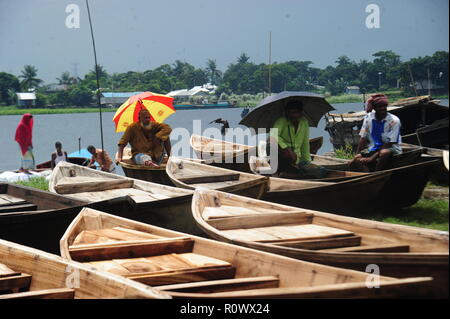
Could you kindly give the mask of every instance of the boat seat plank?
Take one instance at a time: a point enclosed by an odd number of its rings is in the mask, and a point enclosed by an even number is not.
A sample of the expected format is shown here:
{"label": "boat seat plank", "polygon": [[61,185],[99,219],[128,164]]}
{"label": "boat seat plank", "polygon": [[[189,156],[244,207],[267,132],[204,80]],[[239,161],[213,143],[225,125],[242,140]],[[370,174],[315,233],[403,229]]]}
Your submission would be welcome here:
{"label": "boat seat plank", "polygon": [[75,294],[75,290],[68,288],[53,288],[55,289],[38,290],[34,291],[30,291],[0,295],[0,299],[73,299]]}
{"label": "boat seat plank", "polygon": [[299,240],[316,239],[348,236],[355,235],[351,232],[331,227],[323,226],[312,224],[306,224],[304,225],[274,226],[268,227],[263,227],[248,229],[238,229],[226,230],[222,232],[225,235],[234,239],[264,242],[276,242],[288,240]]}
{"label": "boat seat plank", "polygon": [[20,272],[16,272],[16,271],[10,268],[4,264],[0,263],[0,278],[5,277],[11,276],[15,276],[20,275]]}
{"label": "boat seat plank", "polygon": [[127,278],[152,286],[166,285],[184,283],[195,282],[209,280],[229,279],[235,276],[236,268],[230,265],[231,266],[224,266],[182,270],[170,272],[150,274],[146,274],[132,275]]}
{"label": "boat seat plank", "polygon": [[186,237],[178,237],[180,238],[160,239],[149,239],[134,241],[118,241],[110,243],[89,244],[73,246],[69,246],[69,251],[73,260],[84,262],[123,258],[133,258],[166,254],[170,252],[177,253],[183,253],[192,251],[194,243],[193,239]]}
{"label": "boat seat plank", "polygon": [[[334,249],[330,249],[329,251],[337,252],[408,252],[410,251],[410,247],[411,246],[407,245],[391,244],[393,245],[371,245],[355,247],[338,248]],[[321,250],[323,251],[327,251],[329,250]]]}
{"label": "boat seat plank", "polygon": [[4,291],[14,289],[28,289],[30,285],[32,277],[31,275],[25,274],[20,274],[20,275],[4,277],[0,278],[0,291]]}
{"label": "boat seat plank", "polygon": [[80,232],[74,240],[72,246],[83,244],[90,244],[120,241],[140,240],[145,239],[153,239],[166,238],[160,236],[154,235],[146,232],[142,232],[121,227],[115,227],[107,229],[101,229],[87,230]]}
{"label": "boat seat plank", "polygon": [[[132,188],[124,188],[120,189],[117,189],[101,191],[83,192],[78,193],[74,194],[66,194],[68,196],[75,199],[88,201],[93,202],[104,200],[112,199],[118,197],[129,196],[133,198],[133,196],[148,196],[147,192]],[[154,201],[153,197],[146,201]]]}
{"label": "boat seat plank", "polygon": [[0,207],[2,206],[11,205],[15,205],[25,203],[27,203],[27,201],[21,198],[16,197],[8,194],[0,194]]}
{"label": "boat seat plank", "polygon": [[229,181],[234,181],[239,180],[240,174],[238,173],[215,174],[210,174],[208,173],[204,175],[191,176],[183,177],[178,178],[179,181],[186,184],[196,184],[213,183]]}
{"label": "boat seat plank", "polygon": [[60,194],[70,194],[83,192],[98,191],[103,191],[115,189],[128,188],[132,188],[134,181],[130,179],[113,179],[107,180],[94,178],[90,181],[76,182],[71,182],[72,178],[64,178],[64,182],[61,181],[54,187],[56,192]]}
{"label": "boat seat plank", "polygon": [[207,221],[209,225],[219,230],[227,230],[241,228],[245,229],[249,228],[286,225],[293,224],[310,224],[312,220],[313,216],[311,213],[299,212],[292,213],[288,212],[282,212],[276,213],[269,214],[259,213],[251,215],[243,216],[221,218],[217,218]]}
{"label": "boat seat plank", "polygon": [[[202,213],[202,217],[207,221],[218,218],[223,218],[235,216],[252,216],[256,215],[261,216],[258,214],[274,214],[273,210],[267,209],[263,209],[258,207],[252,208],[248,208],[242,207],[221,205],[220,207],[210,207],[212,206],[205,207]],[[279,213],[306,213],[301,210],[296,210],[287,210]]]}
{"label": "boat seat plank", "polygon": [[216,280],[189,283],[158,286],[158,290],[179,292],[202,293],[209,293],[220,292],[255,289],[274,288],[279,287],[279,278],[275,276],[261,276],[259,277],[251,277]]}
{"label": "boat seat plank", "polygon": [[15,204],[4,206],[0,206],[0,214],[2,213],[15,212],[32,211],[36,211],[38,207],[36,204],[28,203],[24,202],[24,204]]}
{"label": "boat seat plank", "polygon": [[360,246],[361,242],[361,236],[347,236],[343,237],[320,239],[311,240],[289,241],[281,241],[274,243],[275,245],[294,248],[315,250],[336,248],[347,247]]}

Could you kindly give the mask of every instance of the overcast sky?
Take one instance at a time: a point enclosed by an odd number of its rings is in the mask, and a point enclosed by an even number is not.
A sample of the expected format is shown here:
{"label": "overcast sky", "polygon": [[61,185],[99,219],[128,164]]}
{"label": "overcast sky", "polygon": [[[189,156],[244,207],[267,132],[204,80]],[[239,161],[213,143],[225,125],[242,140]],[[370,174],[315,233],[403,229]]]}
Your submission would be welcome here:
{"label": "overcast sky", "polygon": [[[323,68],[334,63],[337,57],[344,55],[356,61],[373,59],[372,54],[381,50],[391,50],[400,55],[403,61],[420,56],[430,55],[439,50],[449,51],[449,0],[207,0],[89,0],[96,44],[98,61],[110,73],[153,69],[163,64],[171,64],[180,59],[203,69],[208,59],[215,59],[220,70],[224,71],[230,63],[234,63],[243,51],[256,63],[268,63],[269,41],[269,32],[272,32],[272,61],[281,62],[292,60],[311,60],[315,67]],[[85,0],[0,0],[0,71],[19,75],[24,65],[30,64],[38,67],[38,76],[47,83],[54,83],[64,70],[82,76],[93,68],[94,63],[91,38]],[[374,17],[375,11],[367,13],[366,6],[376,4],[380,10],[379,28],[367,28],[366,21],[368,16]],[[77,5],[80,11],[79,28],[67,28],[66,21],[77,23],[72,19],[73,11],[66,13],[66,7],[71,4]]]}

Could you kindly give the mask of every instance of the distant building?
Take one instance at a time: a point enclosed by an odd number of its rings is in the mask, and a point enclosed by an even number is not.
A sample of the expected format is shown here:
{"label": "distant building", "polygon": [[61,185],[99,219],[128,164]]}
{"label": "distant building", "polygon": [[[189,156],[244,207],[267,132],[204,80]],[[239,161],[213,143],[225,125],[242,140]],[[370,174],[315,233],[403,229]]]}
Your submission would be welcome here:
{"label": "distant building", "polygon": [[115,106],[119,106],[128,100],[131,96],[139,94],[144,92],[102,92],[100,99],[102,105],[103,104],[109,104]]}
{"label": "distant building", "polygon": [[17,97],[17,102],[18,106],[23,107],[34,107],[36,104],[36,97],[35,93],[31,92],[27,93],[16,93]]}
{"label": "distant building", "polygon": [[345,90],[345,94],[360,94],[360,88],[357,86],[347,86]]}
{"label": "distant building", "polygon": [[48,86],[47,84],[46,92],[54,92],[67,90],[68,86],[67,84],[49,84]]}

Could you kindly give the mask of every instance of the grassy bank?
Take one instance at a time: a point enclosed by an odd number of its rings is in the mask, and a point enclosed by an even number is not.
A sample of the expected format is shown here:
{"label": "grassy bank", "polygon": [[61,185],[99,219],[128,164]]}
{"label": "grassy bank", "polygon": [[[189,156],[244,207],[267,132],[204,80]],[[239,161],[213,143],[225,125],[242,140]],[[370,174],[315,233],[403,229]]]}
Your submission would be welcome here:
{"label": "grassy bank", "polygon": [[[89,107],[84,108],[80,107],[56,108],[29,108],[23,109],[16,106],[0,106],[0,115],[22,115],[26,113],[32,113],[33,115],[46,114],[58,114],[81,113],[95,113],[99,112],[99,108]],[[102,108],[102,112],[114,112],[118,109],[112,108]]]}
{"label": "grassy bank", "polygon": [[[414,205],[408,208],[395,210],[386,210],[386,211],[375,215],[355,216],[389,223],[406,225],[418,227],[434,229],[444,231],[449,231],[449,204],[448,197],[446,200],[438,199],[430,199],[422,198]],[[28,186],[48,191],[48,181],[42,177],[36,177],[38,178],[33,178],[26,182],[18,182],[17,184]],[[428,187],[436,188],[437,186],[430,184]]]}

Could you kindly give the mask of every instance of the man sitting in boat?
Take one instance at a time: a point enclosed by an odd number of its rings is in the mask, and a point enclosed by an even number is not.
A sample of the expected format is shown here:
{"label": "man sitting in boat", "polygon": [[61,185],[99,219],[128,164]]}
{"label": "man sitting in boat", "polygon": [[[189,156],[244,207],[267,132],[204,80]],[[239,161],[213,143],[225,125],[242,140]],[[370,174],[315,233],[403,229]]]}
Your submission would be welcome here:
{"label": "man sitting in boat", "polygon": [[285,107],[285,116],[280,117],[274,124],[273,128],[279,129],[277,134],[275,130],[271,130],[269,143],[278,144],[278,177],[303,178],[309,177],[314,178],[323,178],[326,172],[324,168],[311,164],[309,137],[309,123],[303,114],[303,105],[302,101],[296,100],[289,100]]}
{"label": "man sitting in boat", "polygon": [[390,159],[393,155],[403,153],[400,145],[401,141],[401,137],[400,133],[401,123],[399,118],[391,113],[387,112],[388,100],[387,96],[381,94],[375,96],[368,100],[367,110],[373,110],[367,113],[360,131],[360,141],[358,145],[356,153],[358,154],[349,164],[359,169],[367,172],[370,171],[369,166],[375,164],[375,171],[386,169]]}
{"label": "man sitting in boat", "polygon": [[129,142],[131,146],[132,158],[137,165],[154,166],[159,166],[163,159],[164,155],[164,150],[170,157],[171,149],[170,139],[169,136],[172,130],[168,124],[152,122],[151,120],[149,111],[143,108],[139,113],[139,121],[128,126],[118,144],[118,149],[116,161],[118,162],[122,161],[124,148]]}
{"label": "man sitting in boat", "polygon": [[95,163],[96,161],[99,165],[101,170],[103,171],[110,172],[114,171],[115,168],[113,163],[110,157],[106,151],[101,149],[99,149],[92,145],[88,145],[87,149],[92,155],[92,156],[88,165],[88,167],[96,169]]}
{"label": "man sitting in boat", "polygon": [[51,154],[51,169],[53,169],[59,162],[63,161],[67,161],[67,159],[68,157],[66,152],[62,150],[62,143],[58,141],[55,143],[55,147],[56,151]]}

